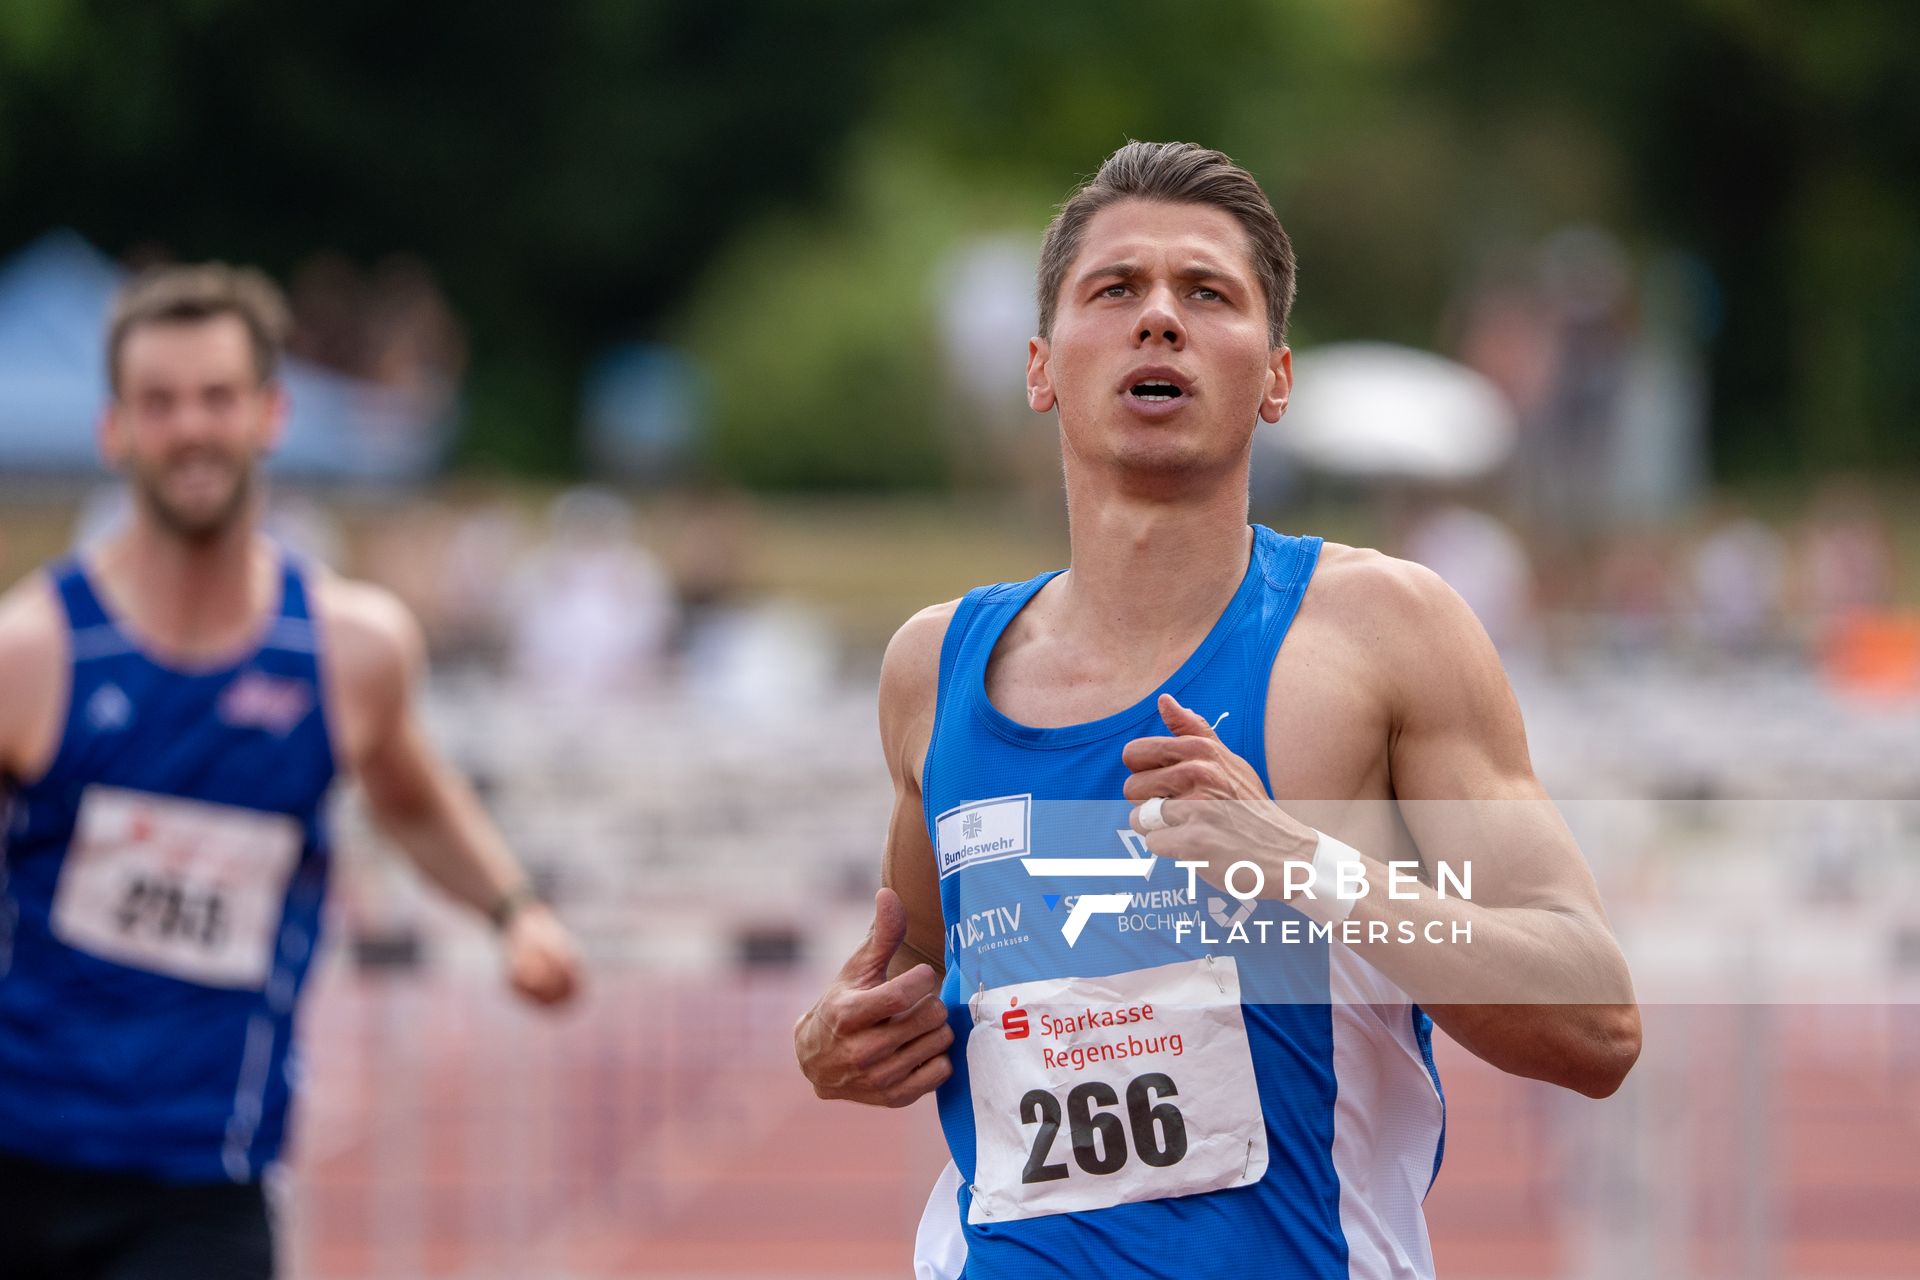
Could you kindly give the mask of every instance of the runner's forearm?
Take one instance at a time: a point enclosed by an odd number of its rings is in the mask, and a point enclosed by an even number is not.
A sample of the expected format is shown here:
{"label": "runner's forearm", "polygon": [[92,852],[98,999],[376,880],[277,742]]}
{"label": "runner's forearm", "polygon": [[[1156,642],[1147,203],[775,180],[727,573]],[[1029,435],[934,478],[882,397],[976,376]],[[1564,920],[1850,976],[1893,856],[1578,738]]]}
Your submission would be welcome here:
{"label": "runner's forearm", "polygon": [[[1507,1071],[1603,1097],[1617,1087],[1638,1054],[1639,1021],[1630,974],[1608,928],[1584,912],[1543,907],[1484,905],[1404,876],[1390,881],[1388,865],[1363,855],[1369,893],[1353,902],[1346,935],[1379,940],[1354,943],[1353,950],[1422,1005],[1445,1031],[1479,1057]],[[1422,942],[1406,943],[1409,932]]]}
{"label": "runner's forearm", "polygon": [[484,915],[493,912],[500,902],[523,886],[528,878],[468,783],[442,764],[429,783],[408,796],[387,798],[372,808],[376,821],[429,880],[450,897]]}

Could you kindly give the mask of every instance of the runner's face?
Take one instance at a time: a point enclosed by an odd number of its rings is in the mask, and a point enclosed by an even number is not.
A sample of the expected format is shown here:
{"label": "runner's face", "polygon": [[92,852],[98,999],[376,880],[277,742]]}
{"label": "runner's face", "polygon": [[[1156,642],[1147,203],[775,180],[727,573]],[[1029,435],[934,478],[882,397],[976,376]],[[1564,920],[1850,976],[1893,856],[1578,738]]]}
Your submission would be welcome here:
{"label": "runner's face", "polygon": [[1128,198],[1102,209],[1087,223],[1077,256],[1063,277],[1051,338],[1032,340],[1027,383],[1031,405],[1041,413],[1057,406],[1069,459],[1084,458],[1136,470],[1179,472],[1245,463],[1256,418],[1278,421],[1290,387],[1290,352],[1269,344],[1266,300],[1253,265],[1248,236],[1233,215],[1210,206]]}
{"label": "runner's face", "polygon": [[246,324],[237,316],[225,315],[205,319],[138,325],[128,333],[120,353],[119,389],[103,421],[102,448],[109,462],[125,470],[142,506],[167,530],[192,542],[213,539],[246,515],[257,463],[275,440],[283,414],[283,399],[277,384],[260,382]]}

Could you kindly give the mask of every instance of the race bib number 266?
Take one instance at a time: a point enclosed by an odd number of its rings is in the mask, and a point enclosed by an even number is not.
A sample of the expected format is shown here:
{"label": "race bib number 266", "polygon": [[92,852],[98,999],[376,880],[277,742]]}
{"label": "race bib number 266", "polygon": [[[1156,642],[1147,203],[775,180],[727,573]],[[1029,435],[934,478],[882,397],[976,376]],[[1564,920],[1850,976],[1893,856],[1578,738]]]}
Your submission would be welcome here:
{"label": "race bib number 266", "polygon": [[1102,977],[1040,980],[982,991],[971,1001],[974,1023],[966,1049],[975,1116],[976,1162],[969,1222],[1000,1222],[1246,1186],[1260,1180],[1267,1165],[1266,1134],[1241,1007],[1237,970],[1233,959],[1208,958]]}

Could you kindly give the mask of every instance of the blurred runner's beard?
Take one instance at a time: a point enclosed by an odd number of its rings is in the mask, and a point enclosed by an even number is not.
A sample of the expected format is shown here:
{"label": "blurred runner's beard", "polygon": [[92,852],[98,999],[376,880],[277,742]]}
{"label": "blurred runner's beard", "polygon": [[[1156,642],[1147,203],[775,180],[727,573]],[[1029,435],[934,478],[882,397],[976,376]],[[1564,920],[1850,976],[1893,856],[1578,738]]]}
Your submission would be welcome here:
{"label": "blurred runner's beard", "polygon": [[187,542],[201,543],[213,541],[228,530],[244,516],[255,483],[251,467],[235,467],[237,474],[226,500],[208,515],[200,516],[184,511],[168,500],[159,481],[153,474],[137,469],[133,472],[135,489],[140,500],[158,523],[171,534]]}

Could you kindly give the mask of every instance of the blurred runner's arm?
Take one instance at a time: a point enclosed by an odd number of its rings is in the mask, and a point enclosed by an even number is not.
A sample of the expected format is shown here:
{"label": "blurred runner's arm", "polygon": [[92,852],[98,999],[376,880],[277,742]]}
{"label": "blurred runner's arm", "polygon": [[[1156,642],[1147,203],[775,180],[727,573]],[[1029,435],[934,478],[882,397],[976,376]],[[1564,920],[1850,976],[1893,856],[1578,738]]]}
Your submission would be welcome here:
{"label": "blurred runner's arm", "polygon": [[539,1003],[559,1003],[572,995],[579,982],[579,963],[572,939],[551,911],[532,896],[529,881],[472,789],[431,743],[417,715],[415,693],[425,671],[425,646],[416,621],[394,597],[371,586],[330,577],[320,585],[324,654],[339,738],[334,750],[363,786],[371,815],[426,877],[449,896],[488,917],[501,931],[509,978],[518,993]]}
{"label": "blurred runner's arm", "polygon": [[45,575],[36,573],[0,595],[0,797],[15,783],[35,780],[49,767],[58,745],[68,691],[64,629],[59,605]]}
{"label": "blurred runner's arm", "polygon": [[947,1052],[953,1038],[938,991],[943,976],[944,932],[934,855],[925,827],[919,773],[932,729],[941,642],[953,604],[925,609],[902,627],[888,647],[881,675],[879,718],[882,743],[895,788],[895,801],[882,862],[883,887],[876,896],[874,926],[816,1004],[795,1023],[795,1047],[800,1066],[820,1097],[896,1107],[907,1105],[945,1081],[952,1072]]}

